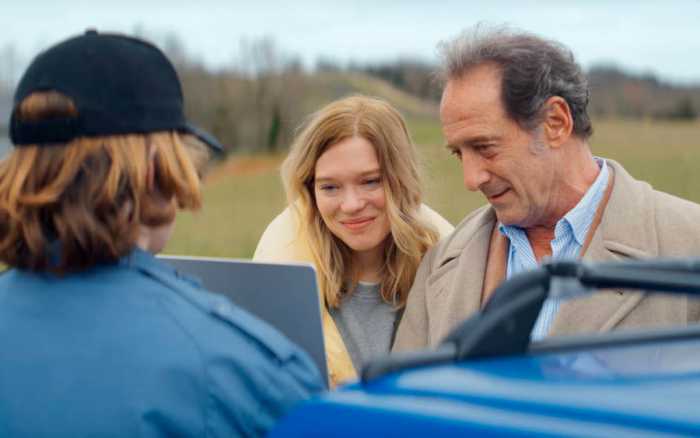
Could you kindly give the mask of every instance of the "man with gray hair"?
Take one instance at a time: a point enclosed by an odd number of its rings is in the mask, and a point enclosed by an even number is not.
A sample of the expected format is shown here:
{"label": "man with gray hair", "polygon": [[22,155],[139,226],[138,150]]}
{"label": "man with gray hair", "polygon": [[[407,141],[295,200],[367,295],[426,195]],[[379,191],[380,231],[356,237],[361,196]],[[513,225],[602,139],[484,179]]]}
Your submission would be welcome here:
{"label": "man with gray hair", "polygon": [[[581,258],[598,261],[665,256],[700,255],[700,206],[655,190],[646,183],[634,179],[618,162],[593,156],[587,141],[594,131],[586,109],[590,95],[587,81],[571,52],[562,45],[528,33],[503,28],[491,29],[478,28],[442,45],[445,85],[439,114],[449,150],[461,161],[465,188],[483,193],[489,203],[467,216],[451,235],[427,253],[418,271],[396,338],[394,350],[407,350],[438,345],[454,326],[483,306],[496,286],[516,273],[536,267],[546,256],[554,259]],[[648,296],[642,293],[619,290],[571,301],[546,300],[530,338],[536,340],[551,335],[582,333],[635,327],[686,324],[700,318],[700,305],[684,297]]]}

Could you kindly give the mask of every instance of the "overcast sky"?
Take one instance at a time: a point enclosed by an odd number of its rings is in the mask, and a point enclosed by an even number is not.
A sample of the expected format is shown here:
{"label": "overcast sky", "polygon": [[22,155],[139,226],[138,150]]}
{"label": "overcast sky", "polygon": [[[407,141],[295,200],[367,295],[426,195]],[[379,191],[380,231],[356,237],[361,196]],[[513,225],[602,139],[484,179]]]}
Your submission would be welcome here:
{"label": "overcast sky", "polygon": [[223,67],[237,57],[241,39],[271,37],[283,51],[299,55],[308,66],[321,56],[343,62],[351,59],[362,62],[410,57],[432,61],[436,59],[435,47],[437,42],[455,35],[465,28],[478,22],[493,24],[505,23],[556,39],[569,46],[585,67],[602,62],[615,64],[637,72],[653,72],[668,80],[700,83],[700,0],[661,1],[593,0],[569,1],[528,1],[404,0],[366,0],[339,2],[325,0],[268,1],[182,0],[3,0],[0,22],[0,47],[6,55],[9,45],[15,46],[20,71],[40,49],[89,27],[131,33],[140,28],[157,39],[174,32],[181,38],[187,51],[212,68]]}

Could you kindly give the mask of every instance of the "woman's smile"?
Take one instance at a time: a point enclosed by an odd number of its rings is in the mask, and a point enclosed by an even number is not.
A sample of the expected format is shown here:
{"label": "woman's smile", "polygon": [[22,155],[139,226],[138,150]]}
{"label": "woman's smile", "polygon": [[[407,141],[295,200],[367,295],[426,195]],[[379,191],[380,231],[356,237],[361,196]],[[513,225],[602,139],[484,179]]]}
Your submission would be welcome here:
{"label": "woman's smile", "polygon": [[346,220],[341,220],[340,223],[345,227],[352,231],[361,231],[363,230],[374,222],[374,217],[363,217],[359,218]]}

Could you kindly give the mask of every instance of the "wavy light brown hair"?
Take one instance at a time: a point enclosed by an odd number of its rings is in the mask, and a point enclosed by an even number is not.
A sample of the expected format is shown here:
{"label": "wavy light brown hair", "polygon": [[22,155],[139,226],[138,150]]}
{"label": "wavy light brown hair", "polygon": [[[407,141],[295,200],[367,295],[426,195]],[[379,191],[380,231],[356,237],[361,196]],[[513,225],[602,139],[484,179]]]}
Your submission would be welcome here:
{"label": "wavy light brown hair", "polygon": [[[114,262],[131,251],[135,245],[140,225],[157,226],[173,221],[177,207],[197,210],[201,203],[199,168],[207,159],[205,146],[191,139],[184,139],[175,132],[152,133],[78,138],[64,144],[18,146],[0,164],[0,260],[9,266],[36,271],[48,271],[60,274],[86,269],[96,264]],[[72,100],[56,92],[33,93],[19,104],[18,117],[29,120],[78,117]],[[153,181],[146,181],[151,159],[154,167]],[[166,208],[162,208],[164,198],[172,200]]]}
{"label": "wavy light brown hair", "polygon": [[352,270],[352,250],[330,232],[319,213],[313,189],[316,163],[321,155],[330,147],[347,138],[362,137],[374,146],[381,169],[391,234],[385,247],[382,270],[381,293],[383,300],[399,308],[404,305],[419,264],[424,254],[438,239],[437,231],[419,216],[422,194],[415,149],[403,119],[396,109],[383,100],[363,96],[352,96],[331,103],[311,116],[293,143],[289,154],[282,166],[282,176],[289,203],[300,219],[300,234],[309,240],[312,254],[319,274],[319,286],[328,306],[337,308],[343,295],[351,293],[357,283]]}

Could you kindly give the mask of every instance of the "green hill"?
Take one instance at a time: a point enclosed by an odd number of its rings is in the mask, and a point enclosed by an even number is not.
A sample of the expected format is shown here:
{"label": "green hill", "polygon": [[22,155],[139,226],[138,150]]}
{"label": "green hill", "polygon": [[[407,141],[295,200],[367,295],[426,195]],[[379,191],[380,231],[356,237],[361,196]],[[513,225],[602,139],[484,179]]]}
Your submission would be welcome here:
{"label": "green hill", "polygon": [[438,109],[435,102],[423,100],[395,87],[387,81],[366,74],[355,72],[349,73],[321,73],[307,77],[309,81],[317,91],[309,94],[309,101],[305,103],[311,110],[338,98],[353,94],[363,94],[381,98],[388,101],[400,111],[407,118],[436,118]]}

